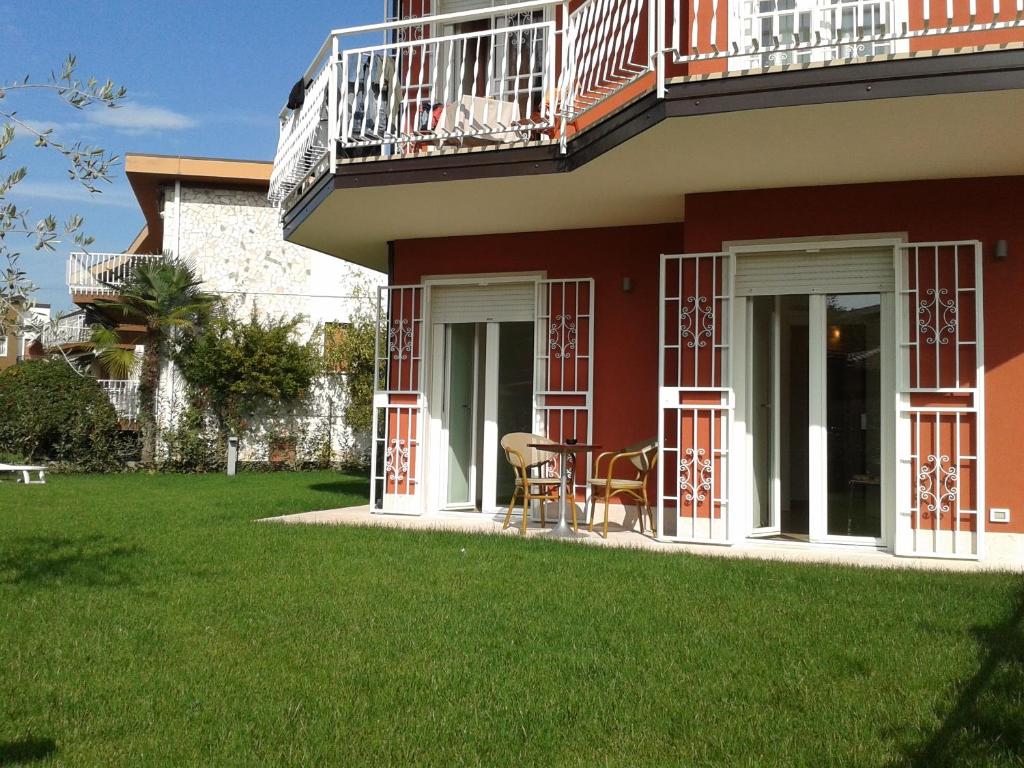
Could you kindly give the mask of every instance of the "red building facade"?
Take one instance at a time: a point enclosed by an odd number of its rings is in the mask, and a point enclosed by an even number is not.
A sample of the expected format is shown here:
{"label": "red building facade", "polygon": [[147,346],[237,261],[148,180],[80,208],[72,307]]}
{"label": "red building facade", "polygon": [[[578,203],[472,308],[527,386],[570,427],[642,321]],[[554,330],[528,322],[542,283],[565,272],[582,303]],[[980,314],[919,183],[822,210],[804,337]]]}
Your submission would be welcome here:
{"label": "red building facade", "polygon": [[[1014,466],[1015,437],[1024,425],[1016,395],[1024,381],[1024,338],[1015,308],[1024,285],[1024,226],[1015,211],[1024,187],[1024,161],[1011,128],[1024,110],[1024,34],[1007,8],[936,4],[803,5],[750,20],[722,3],[623,2],[539,3],[476,12],[470,3],[397,11],[373,71],[382,98],[374,130],[357,121],[359,77],[348,83],[356,99],[332,101],[325,158],[302,177],[288,176],[299,117],[284,113],[276,177],[288,239],[388,271],[392,288],[382,294],[374,503],[383,511],[428,514],[501,508],[507,483],[496,442],[505,431],[532,431],[556,439],[575,437],[613,448],[658,438],[658,539],[732,545],[758,538],[881,549],[899,555],[1024,563],[1024,486]],[[759,22],[754,40],[740,41],[735,26]],[[577,474],[577,500],[586,496],[586,472]],[[413,137],[402,133],[413,115],[420,121]]]}

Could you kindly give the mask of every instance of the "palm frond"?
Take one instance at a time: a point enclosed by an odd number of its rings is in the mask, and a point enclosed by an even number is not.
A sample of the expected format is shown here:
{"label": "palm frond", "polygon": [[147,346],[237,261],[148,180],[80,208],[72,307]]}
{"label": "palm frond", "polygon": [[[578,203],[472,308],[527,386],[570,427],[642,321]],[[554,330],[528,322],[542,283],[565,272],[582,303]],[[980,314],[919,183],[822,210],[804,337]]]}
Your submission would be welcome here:
{"label": "palm frond", "polygon": [[97,359],[105,370],[114,378],[130,378],[138,368],[139,361],[134,349],[122,346],[116,330],[99,325],[94,325],[92,331],[90,343]]}

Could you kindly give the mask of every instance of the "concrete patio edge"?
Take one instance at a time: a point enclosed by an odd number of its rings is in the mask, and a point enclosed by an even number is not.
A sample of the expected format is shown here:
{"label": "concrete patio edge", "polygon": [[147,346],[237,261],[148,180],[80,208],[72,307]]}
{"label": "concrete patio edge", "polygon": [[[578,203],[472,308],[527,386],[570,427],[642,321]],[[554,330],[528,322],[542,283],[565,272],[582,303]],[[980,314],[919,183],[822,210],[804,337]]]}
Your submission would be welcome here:
{"label": "concrete patio edge", "polygon": [[[659,541],[615,521],[610,527],[608,540],[595,531],[568,543],[636,550],[666,554],[687,554],[702,556],[894,569],[970,572],[1024,571],[1020,566],[1002,563],[898,557],[878,549],[832,545],[819,545],[791,542],[749,540],[740,544],[725,546]],[[373,527],[436,532],[452,532],[519,537],[518,521],[514,519],[509,529],[502,530],[502,515],[478,514],[411,516],[388,514],[372,514],[367,505],[308,512],[264,518],[257,521],[298,525]],[[546,532],[531,521],[526,538],[543,538]]]}

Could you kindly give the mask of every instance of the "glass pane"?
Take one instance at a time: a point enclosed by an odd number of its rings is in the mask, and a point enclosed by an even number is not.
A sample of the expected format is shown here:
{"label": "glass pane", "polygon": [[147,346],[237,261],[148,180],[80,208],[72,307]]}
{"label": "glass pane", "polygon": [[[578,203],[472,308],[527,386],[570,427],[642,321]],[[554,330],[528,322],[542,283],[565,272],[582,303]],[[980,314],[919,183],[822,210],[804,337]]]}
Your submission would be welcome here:
{"label": "glass pane", "polygon": [[826,343],[827,347],[828,512],[827,530],[829,535],[881,537],[881,371],[880,348],[880,296],[876,294],[827,295]]}
{"label": "glass pane", "polygon": [[[499,324],[498,401],[498,437],[513,432],[533,432],[533,362],[534,324],[530,322],[504,322]],[[497,502],[499,506],[510,498],[514,487],[514,475],[499,444],[497,449]]]}
{"label": "glass pane", "polygon": [[[807,295],[754,297],[751,302],[752,337],[748,345],[750,356],[750,374],[749,390],[751,410],[749,427],[753,454],[753,526],[758,527],[778,526],[782,535],[805,540],[809,530],[809,462],[808,445],[809,423],[809,299]],[[778,510],[773,509],[772,495],[778,489]],[[777,378],[778,394],[773,393]]]}
{"label": "glass pane", "polygon": [[753,524],[755,528],[772,526],[771,506],[773,422],[773,401],[772,382],[774,373],[772,336],[775,301],[774,296],[756,296],[751,301],[752,338],[750,342],[751,358],[750,403],[750,428],[753,456]]}
{"label": "glass pane", "polygon": [[449,325],[447,414],[448,426],[448,470],[447,501],[449,505],[470,503],[470,489],[473,452],[476,324],[462,323]]}
{"label": "glass pane", "polygon": [[808,375],[809,353],[809,297],[805,295],[779,296],[779,397],[780,511],[781,533],[805,537],[809,532],[809,379]]}

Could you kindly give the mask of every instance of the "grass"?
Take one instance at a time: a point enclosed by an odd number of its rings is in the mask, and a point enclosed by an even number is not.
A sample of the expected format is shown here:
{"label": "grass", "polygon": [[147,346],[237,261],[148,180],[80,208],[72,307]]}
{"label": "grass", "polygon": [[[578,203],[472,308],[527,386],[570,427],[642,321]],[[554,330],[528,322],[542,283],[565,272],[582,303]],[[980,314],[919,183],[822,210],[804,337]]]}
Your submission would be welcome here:
{"label": "grass", "polygon": [[1024,765],[1024,583],[1015,576],[884,571],[673,556],[454,534],[253,524],[253,518],[364,502],[366,482],[331,473],[237,476],[54,476],[46,486],[0,485],[0,765],[623,765],[855,765]]}

